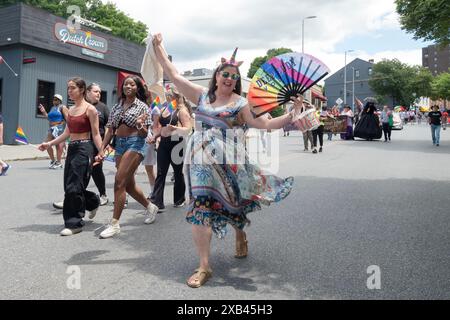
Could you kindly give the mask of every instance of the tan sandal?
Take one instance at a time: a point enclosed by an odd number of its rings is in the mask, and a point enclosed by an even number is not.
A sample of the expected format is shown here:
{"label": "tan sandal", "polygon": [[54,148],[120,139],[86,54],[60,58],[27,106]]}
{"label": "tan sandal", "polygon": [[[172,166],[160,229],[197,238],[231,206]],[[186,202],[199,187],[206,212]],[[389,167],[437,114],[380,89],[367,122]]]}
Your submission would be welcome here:
{"label": "tan sandal", "polygon": [[248,242],[246,238],[246,234],[244,232],[244,241],[236,241],[236,251],[235,258],[242,259],[242,258],[246,258],[248,254]]}
{"label": "tan sandal", "polygon": [[[198,288],[205,284],[207,281],[212,275],[212,270],[203,269],[201,268],[197,268],[191,276],[186,282],[189,287],[194,288]],[[190,282],[191,279],[193,279],[193,282]]]}

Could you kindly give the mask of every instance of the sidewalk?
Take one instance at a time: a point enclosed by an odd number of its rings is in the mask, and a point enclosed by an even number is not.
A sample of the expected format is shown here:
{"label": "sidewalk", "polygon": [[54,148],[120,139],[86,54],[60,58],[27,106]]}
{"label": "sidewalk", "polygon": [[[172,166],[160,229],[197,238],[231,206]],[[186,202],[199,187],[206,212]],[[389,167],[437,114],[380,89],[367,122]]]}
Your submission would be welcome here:
{"label": "sidewalk", "polygon": [[2,145],[0,148],[0,158],[4,161],[9,161],[30,160],[36,160],[49,159],[48,153],[40,151],[32,145]]}

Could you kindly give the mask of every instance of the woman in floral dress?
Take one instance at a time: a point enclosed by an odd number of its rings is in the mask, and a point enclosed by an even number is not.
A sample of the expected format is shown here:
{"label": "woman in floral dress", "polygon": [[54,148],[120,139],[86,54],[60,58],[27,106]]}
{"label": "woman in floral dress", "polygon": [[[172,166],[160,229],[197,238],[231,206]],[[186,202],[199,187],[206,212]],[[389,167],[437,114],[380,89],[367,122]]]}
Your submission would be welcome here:
{"label": "woman in floral dress", "polygon": [[[187,285],[194,288],[202,286],[212,275],[209,260],[211,239],[213,233],[222,239],[227,232],[227,223],[236,230],[236,258],[246,258],[248,251],[248,243],[243,228],[251,222],[247,216],[250,212],[261,209],[261,205],[268,205],[273,202],[277,202],[288,196],[292,188],[293,177],[284,179],[271,175],[264,175],[257,165],[250,162],[246,151],[245,140],[245,130],[247,126],[265,130],[278,129],[292,122],[299,114],[303,104],[303,97],[293,97],[294,107],[290,113],[270,120],[266,117],[255,118],[245,98],[241,97],[241,85],[239,67],[242,63],[235,61],[236,50],[230,60],[222,59],[220,66],[215,70],[208,90],[191,82],[180,75],[169,60],[163,47],[161,33],[154,36],[153,43],[156,55],[165,72],[181,93],[190,101],[198,102],[195,114],[196,128],[189,141],[186,152],[185,167],[186,184],[189,191],[189,204],[186,219],[192,226],[193,239],[200,259],[200,265],[187,281]],[[170,130],[177,130],[172,125]]]}

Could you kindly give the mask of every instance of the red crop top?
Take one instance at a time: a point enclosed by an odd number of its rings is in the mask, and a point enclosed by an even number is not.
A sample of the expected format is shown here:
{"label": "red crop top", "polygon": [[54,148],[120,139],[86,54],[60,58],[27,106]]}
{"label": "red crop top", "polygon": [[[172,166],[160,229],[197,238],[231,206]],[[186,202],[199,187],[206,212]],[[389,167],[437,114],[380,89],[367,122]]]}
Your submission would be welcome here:
{"label": "red crop top", "polygon": [[69,113],[67,123],[70,133],[82,133],[91,132],[91,128],[90,121],[87,115],[87,109],[89,108],[86,108],[86,112],[79,116],[71,116]]}

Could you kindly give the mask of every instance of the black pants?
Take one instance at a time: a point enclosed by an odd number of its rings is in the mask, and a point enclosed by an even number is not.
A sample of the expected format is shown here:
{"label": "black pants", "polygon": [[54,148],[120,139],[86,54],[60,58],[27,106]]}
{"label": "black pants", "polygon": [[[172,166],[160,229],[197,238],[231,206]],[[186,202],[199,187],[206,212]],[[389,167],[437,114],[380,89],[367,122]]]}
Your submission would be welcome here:
{"label": "black pants", "polygon": [[317,138],[319,138],[320,146],[321,147],[323,146],[323,142],[324,126],[322,125],[317,128],[317,129],[312,131],[313,135],[313,143],[314,147],[317,147]]}
{"label": "black pants", "polygon": [[[100,196],[105,195],[106,195],[106,185],[105,176],[103,170],[103,162],[100,162],[100,163],[92,168],[92,177],[97,188],[99,192]],[[97,149],[94,144],[94,156],[98,153]]]}
{"label": "black pants", "polygon": [[91,211],[99,207],[100,201],[98,196],[94,193],[86,190],[89,183],[91,173],[94,148],[92,141],[77,142],[77,141],[69,144],[65,165],[64,174],[64,189],[65,193],[63,209],[63,215],[66,228],[72,229],[81,227],[85,224],[82,219],[85,214],[85,210]]}
{"label": "black pants", "polygon": [[[170,141],[170,138],[162,138],[157,151],[157,175],[151,201],[160,208],[164,208],[164,192],[167,173],[170,165],[171,165],[174,171],[174,176],[175,180],[174,185],[174,204],[180,204],[185,201],[185,190],[186,188],[183,173],[183,151],[185,144],[183,140],[177,141]],[[176,157],[172,158],[172,152],[173,152]]]}
{"label": "black pants", "polygon": [[391,140],[391,133],[392,129],[390,125],[388,124],[390,123],[384,123],[382,124],[385,140]]}

